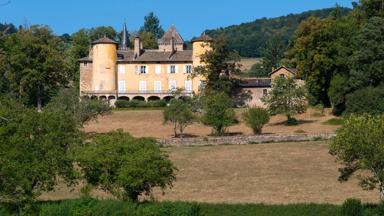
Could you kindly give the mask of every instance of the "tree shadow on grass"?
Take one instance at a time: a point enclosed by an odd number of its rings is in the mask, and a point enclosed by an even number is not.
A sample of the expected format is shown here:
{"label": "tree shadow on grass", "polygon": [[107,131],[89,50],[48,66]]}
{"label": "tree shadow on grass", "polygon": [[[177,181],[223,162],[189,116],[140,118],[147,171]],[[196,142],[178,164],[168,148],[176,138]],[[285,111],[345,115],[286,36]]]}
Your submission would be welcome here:
{"label": "tree shadow on grass", "polygon": [[287,119],[286,121],[279,122],[271,124],[269,125],[276,126],[295,126],[300,125],[314,123],[319,121],[317,120],[296,120],[296,122],[292,124],[293,123],[288,123]]}

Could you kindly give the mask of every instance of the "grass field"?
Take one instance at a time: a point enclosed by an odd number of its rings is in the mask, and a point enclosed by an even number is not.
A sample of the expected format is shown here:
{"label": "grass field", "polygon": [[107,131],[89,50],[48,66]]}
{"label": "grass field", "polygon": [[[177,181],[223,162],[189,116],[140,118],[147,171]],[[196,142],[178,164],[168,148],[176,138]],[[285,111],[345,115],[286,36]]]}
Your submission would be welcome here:
{"label": "grass field", "polygon": [[[120,128],[136,137],[143,137],[168,138],[173,135],[173,130],[171,125],[163,125],[163,118],[161,110],[130,110],[128,111],[116,111],[109,115],[100,118],[96,121],[92,122],[85,127],[85,131],[90,132],[103,133],[118,129]],[[293,126],[284,126],[285,116],[273,116],[268,124],[264,128],[263,132],[271,134],[291,134],[300,132],[301,133],[334,133],[341,125],[336,125],[322,124],[333,118],[333,115],[318,116],[313,114],[318,112],[317,111],[310,109],[307,113],[295,116],[299,121],[299,125]],[[211,132],[211,128],[196,123],[186,128],[185,134],[186,133],[192,136],[208,136]],[[251,135],[252,131],[241,122],[240,123],[229,128],[229,133],[236,134]],[[240,120],[241,112],[244,110],[238,109],[237,114]]]}
{"label": "grass field", "polygon": [[[161,201],[186,201],[216,203],[255,203],[278,204],[307,203],[325,203],[340,204],[347,198],[358,198],[365,202],[378,202],[378,193],[364,191],[358,186],[355,178],[348,182],[342,184],[337,181],[339,166],[328,152],[328,146],[326,142],[303,142],[299,143],[275,143],[256,145],[232,146],[218,146],[167,148],[164,149],[178,168],[177,179],[172,189],[165,191],[164,197],[160,191],[156,191],[155,198]],[[72,192],[64,186],[60,186],[57,191],[48,194],[44,194],[41,198],[45,200],[68,199],[78,198],[80,194],[78,188]],[[100,198],[111,198],[107,194],[95,190],[94,195]]]}
{"label": "grass field", "polygon": [[242,58],[240,62],[241,66],[241,70],[244,72],[246,72],[250,70],[253,65],[257,63],[261,63],[261,58]]}

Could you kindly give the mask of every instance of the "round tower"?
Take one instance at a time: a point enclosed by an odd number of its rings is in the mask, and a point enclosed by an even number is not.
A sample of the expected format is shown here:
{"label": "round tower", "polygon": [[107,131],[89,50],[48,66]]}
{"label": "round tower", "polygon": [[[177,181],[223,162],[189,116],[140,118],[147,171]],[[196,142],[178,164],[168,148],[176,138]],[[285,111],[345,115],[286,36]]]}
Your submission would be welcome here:
{"label": "round tower", "polygon": [[212,38],[205,34],[205,31],[201,36],[193,40],[192,39],[193,58],[193,66],[196,67],[202,64],[201,61],[200,57],[204,54],[211,49],[211,44],[213,40]]}
{"label": "round tower", "polygon": [[92,46],[93,74],[92,89],[96,91],[109,93],[113,93],[117,90],[116,86],[116,82],[117,63],[116,65],[117,57],[117,43],[114,41],[106,37],[100,39],[93,42]]}

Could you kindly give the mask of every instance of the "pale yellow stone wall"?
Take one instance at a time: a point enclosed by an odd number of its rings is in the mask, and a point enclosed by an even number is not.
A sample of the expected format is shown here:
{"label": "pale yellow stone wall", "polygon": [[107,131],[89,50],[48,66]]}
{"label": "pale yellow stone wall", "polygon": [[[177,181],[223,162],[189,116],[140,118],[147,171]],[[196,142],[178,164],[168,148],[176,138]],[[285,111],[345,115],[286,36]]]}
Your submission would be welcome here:
{"label": "pale yellow stone wall", "polygon": [[91,91],[92,89],[92,84],[93,70],[92,72],[93,67],[92,63],[88,62],[83,62],[81,63],[80,64],[80,91]]}
{"label": "pale yellow stone wall", "polygon": [[117,48],[115,44],[97,44],[93,46],[92,55],[93,63],[93,67],[92,90],[99,91],[116,91],[116,75],[117,67],[116,63],[117,57]]}
{"label": "pale yellow stone wall", "polygon": [[[185,80],[191,80],[190,74],[185,73],[185,65],[192,65],[192,63],[157,64],[149,63],[151,64],[142,63],[144,64],[118,64],[123,65],[125,73],[123,74],[118,71],[118,81],[125,81],[125,91],[139,91],[139,87],[140,81],[146,81],[146,90],[151,91],[155,91],[155,81],[161,81],[161,91],[165,91],[169,90],[169,85],[170,81],[176,81],[177,88],[185,89]],[[199,77],[192,80],[193,91],[198,92]],[[147,74],[140,74],[136,69],[141,66],[146,66],[147,70]],[[177,67],[177,73],[173,74],[169,73],[169,68],[172,64]],[[160,74],[156,74],[156,67],[160,67]]]}
{"label": "pale yellow stone wall", "polygon": [[271,79],[272,81],[281,76],[281,74],[284,74],[285,78],[294,77],[294,74],[293,74],[286,69],[287,68],[282,67],[281,69],[272,74],[271,75]]}
{"label": "pale yellow stone wall", "polygon": [[[204,65],[201,61],[201,56],[212,49],[209,43],[198,41],[197,42],[193,42],[192,46],[193,52],[193,67],[196,67]],[[199,83],[194,83],[194,89],[199,89]],[[201,80],[205,80],[205,78],[201,76],[198,76],[197,79]]]}

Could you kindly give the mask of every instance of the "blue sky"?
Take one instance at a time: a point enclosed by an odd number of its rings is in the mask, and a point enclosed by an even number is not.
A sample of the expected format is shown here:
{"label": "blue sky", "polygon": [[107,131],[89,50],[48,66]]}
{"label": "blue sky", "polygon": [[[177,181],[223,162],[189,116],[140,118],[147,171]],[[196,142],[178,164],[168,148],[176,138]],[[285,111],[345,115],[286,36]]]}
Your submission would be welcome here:
{"label": "blue sky", "polygon": [[[143,17],[152,10],[160,19],[162,26],[166,30],[170,24],[175,24],[182,36],[187,40],[198,35],[206,29],[218,28],[250,21],[263,17],[274,17],[316,9],[331,7],[337,3],[342,6],[351,7],[352,0],[189,0],[187,1],[183,0],[0,0],[0,22],[9,22],[19,25],[24,23],[33,24],[42,24],[49,25],[56,34],[72,33],[82,28],[89,28],[102,25],[113,26],[116,30],[121,30],[122,22],[126,18],[129,31],[137,30],[143,23]],[[9,1],[10,4],[2,5]]]}

